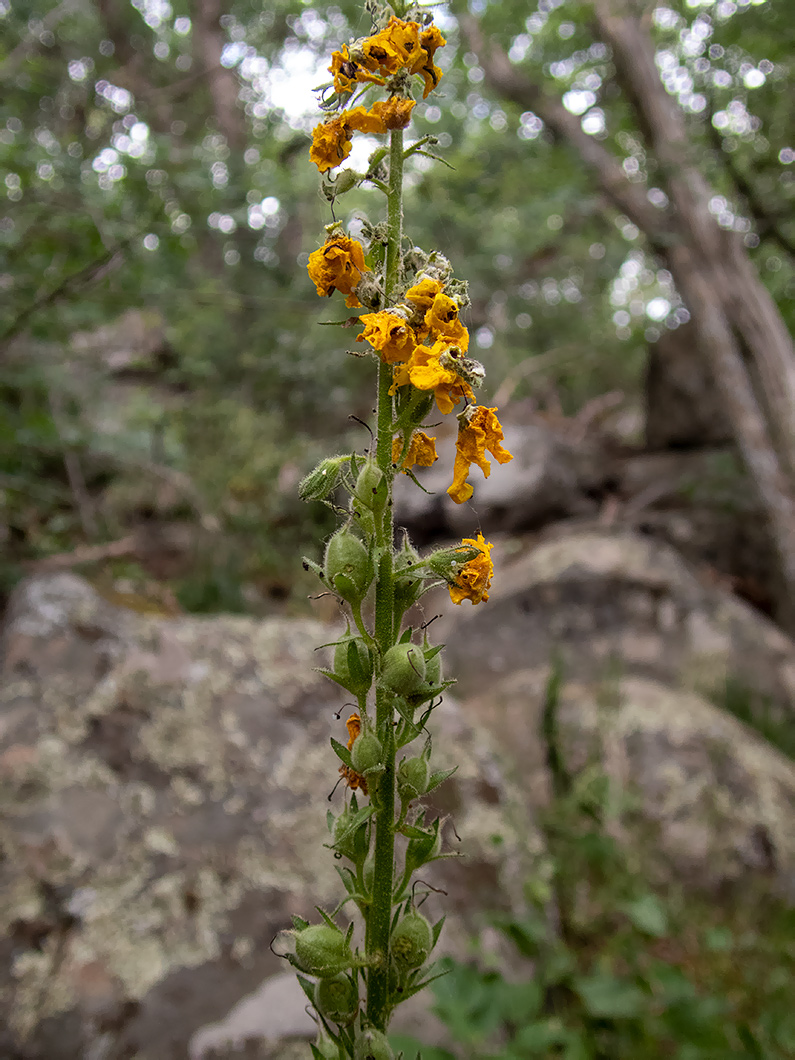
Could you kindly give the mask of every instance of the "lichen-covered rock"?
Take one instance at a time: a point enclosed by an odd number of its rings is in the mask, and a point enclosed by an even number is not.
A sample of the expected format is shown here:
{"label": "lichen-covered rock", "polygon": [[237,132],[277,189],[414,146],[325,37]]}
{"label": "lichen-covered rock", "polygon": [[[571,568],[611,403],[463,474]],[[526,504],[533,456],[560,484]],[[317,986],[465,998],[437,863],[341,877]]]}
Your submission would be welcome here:
{"label": "lichen-covered rock", "polygon": [[595,680],[612,670],[652,678],[676,688],[690,689],[720,700],[728,689],[748,697],[748,710],[764,709],[769,721],[795,719],[795,645],[766,617],[716,584],[700,579],[672,548],[650,539],[629,533],[587,531],[564,536],[526,547],[519,557],[497,569],[487,609],[457,608],[445,631],[447,668],[459,678],[458,694],[469,694],[488,688],[498,676],[518,670],[546,665],[555,652],[568,675]]}
{"label": "lichen-covered rock", "polygon": [[[245,1045],[248,1055],[277,1057],[277,1039],[309,1032],[302,993],[268,945],[294,912],[311,918],[316,902],[330,908],[341,896],[325,823],[326,797],[338,775],[329,735],[344,739],[340,690],[312,671],[316,646],[334,638],[334,631],[314,620],[258,620],[236,617],[162,619],[129,612],[108,603],[79,577],[66,574],[30,579],[14,593],[0,644],[0,1056],[40,1060],[72,1060],[79,1056],[116,1060],[211,1060]],[[459,772],[427,800],[437,813],[452,813],[466,863],[439,861],[422,875],[449,893],[426,903],[432,917],[452,912],[443,943],[455,952],[477,908],[519,904],[531,829],[516,793],[506,786],[485,737],[448,699],[433,716],[439,768],[459,762]],[[258,990],[271,1000],[257,1005]]]}
{"label": "lichen-covered rock", "polygon": [[[786,900],[795,902],[795,764],[755,732],[698,695],[638,676],[601,684],[572,681],[563,683],[557,714],[559,749],[565,769],[572,777],[597,760],[616,783],[617,818],[609,825],[643,854],[651,851],[650,867],[659,880],[679,880],[715,892],[739,882],[767,887]],[[463,703],[464,710],[495,734],[502,747],[507,778],[524,794],[530,812],[549,798],[544,747],[539,738],[548,668],[514,672],[495,684],[487,693]]]}

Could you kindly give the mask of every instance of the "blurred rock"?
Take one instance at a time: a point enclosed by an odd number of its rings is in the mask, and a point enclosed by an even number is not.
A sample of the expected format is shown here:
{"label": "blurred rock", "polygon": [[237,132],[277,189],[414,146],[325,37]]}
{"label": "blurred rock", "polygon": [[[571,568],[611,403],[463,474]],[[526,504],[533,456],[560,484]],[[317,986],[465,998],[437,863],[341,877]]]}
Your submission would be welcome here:
{"label": "blurred rock", "polygon": [[[284,1037],[310,1032],[303,994],[268,944],[294,913],[315,918],[314,905],[335,905],[342,892],[327,841],[325,796],[337,778],[337,761],[328,744],[330,734],[345,739],[343,697],[310,667],[319,662],[315,647],[333,638],[335,629],[312,620],[266,621],[232,617],[159,619],[112,606],[76,575],[36,577],[17,587],[1,639],[0,744],[0,1056],[39,1060],[130,1060],[209,1060],[241,1055],[287,1059]],[[465,863],[443,860],[422,875],[449,894],[428,900],[430,916],[452,913],[443,951],[464,953],[465,932],[477,930],[478,908],[519,908],[534,832],[517,793],[505,785],[486,733],[467,724],[450,699],[434,715],[439,766],[460,762],[458,773],[433,795],[431,816],[452,813]],[[434,1020],[415,1004],[410,1024],[433,1041]]]}
{"label": "blurred rock", "polygon": [[698,578],[675,550],[653,539],[621,531],[573,531],[566,536],[526,546],[523,553],[498,572],[487,608],[458,607],[441,635],[447,641],[446,666],[459,678],[458,694],[480,693],[500,677],[522,669],[544,666],[556,652],[570,676],[598,681],[611,671],[642,676],[721,699],[729,686],[752,693],[752,702],[782,722],[795,714],[795,645],[770,620],[714,582]]}

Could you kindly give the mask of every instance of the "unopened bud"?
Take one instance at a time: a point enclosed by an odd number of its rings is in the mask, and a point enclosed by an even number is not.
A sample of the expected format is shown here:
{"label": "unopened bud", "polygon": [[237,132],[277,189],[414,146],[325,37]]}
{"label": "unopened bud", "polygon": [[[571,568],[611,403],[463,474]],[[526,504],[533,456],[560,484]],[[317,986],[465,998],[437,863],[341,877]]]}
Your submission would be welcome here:
{"label": "unopened bud", "polygon": [[355,1019],[359,1006],[358,988],[348,975],[341,974],[332,978],[320,978],[315,986],[314,1002],[316,1009],[326,1018],[338,1024],[346,1024],[351,1022]]}
{"label": "unopened bud", "polygon": [[343,528],[332,536],[327,545],[324,560],[324,569],[326,578],[340,596],[350,603],[359,603],[365,596],[373,575],[372,566],[369,555],[361,540],[347,528]]}
{"label": "unopened bud", "polygon": [[351,749],[351,762],[355,772],[364,775],[383,767],[383,751],[381,743],[376,734],[370,729],[365,728],[355,740]]}
{"label": "unopened bud", "polygon": [[394,1054],[385,1035],[374,1028],[367,1028],[357,1036],[354,1046],[354,1060],[394,1060]]}
{"label": "unopened bud", "polygon": [[299,495],[302,500],[321,500],[328,496],[336,487],[341,477],[342,467],[351,460],[349,456],[339,456],[325,459],[302,480],[298,488]]}
{"label": "unopened bud", "polygon": [[399,922],[394,931],[390,943],[390,954],[396,962],[406,968],[419,968],[427,959],[430,954],[433,944],[433,936],[430,924],[419,912],[412,910]]}
{"label": "unopened bud", "polygon": [[295,933],[295,964],[302,971],[320,978],[334,977],[352,966],[353,956],[345,937],[340,930],[327,924],[309,926]]}
{"label": "unopened bud", "polygon": [[410,801],[424,794],[427,790],[430,773],[428,761],[423,755],[402,761],[398,769],[397,778],[397,788],[399,796],[403,801]]}
{"label": "unopened bud", "polygon": [[426,670],[425,659],[421,648],[409,642],[392,646],[384,657],[381,678],[382,684],[397,694],[403,696],[407,696],[417,692],[424,682]]}
{"label": "unopened bud", "polygon": [[357,500],[377,516],[382,515],[388,499],[388,483],[383,473],[373,461],[368,459],[358,476],[355,487],[354,494]]}
{"label": "unopened bud", "polygon": [[348,690],[355,696],[365,695],[371,686],[373,666],[372,654],[366,642],[360,637],[347,637],[337,643],[334,658],[334,672]]}

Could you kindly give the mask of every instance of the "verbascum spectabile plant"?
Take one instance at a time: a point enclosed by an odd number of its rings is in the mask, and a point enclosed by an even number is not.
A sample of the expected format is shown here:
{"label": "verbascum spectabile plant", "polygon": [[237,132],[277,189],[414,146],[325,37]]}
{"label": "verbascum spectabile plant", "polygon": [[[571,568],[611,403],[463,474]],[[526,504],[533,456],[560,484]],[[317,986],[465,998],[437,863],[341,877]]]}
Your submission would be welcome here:
{"label": "verbascum spectabile plant", "polygon": [[[443,923],[430,924],[420,909],[423,885],[412,880],[421,867],[444,856],[439,818],[429,825],[421,800],[453,772],[434,770],[428,723],[451,681],[443,677],[441,645],[431,645],[426,629],[405,624],[405,615],[430,588],[446,582],[454,604],[487,602],[492,573],[491,546],[480,533],[421,559],[405,534],[395,543],[391,498],[395,476],[436,462],[435,439],[421,428],[433,409],[458,416],[456,455],[448,494],[459,504],[474,494],[468,478],[473,463],[488,477],[491,467],[487,452],[501,464],[510,460],[495,409],[477,405],[474,392],[484,379],[483,365],[467,357],[469,334],[459,317],[469,304],[466,281],[454,278],[451,265],[440,251],[420,249],[404,233],[402,184],[405,160],[418,152],[435,158],[433,136],[403,144],[419,92],[425,100],[443,77],[434,57],[446,42],[430,15],[413,5],[389,7],[370,1],[373,31],[331,55],[331,81],[319,90],[324,117],[314,130],[310,156],[322,175],[324,194],[331,203],[354,186],[370,186],[386,198],[386,219],[376,224],[361,219],[364,244],[348,236],[339,221],[327,226],[324,243],[309,256],[308,272],[320,296],[343,295],[348,309],[362,309],[358,342],[377,366],[377,405],[373,444],[363,453],[328,457],[303,480],[299,489],[304,500],[327,502],[342,518],[342,524],[327,543],[322,563],[303,561],[348,613],[348,631],[334,644],[333,667],[322,672],[356,699],[356,710],[347,718],[347,743],[331,738],[347,800],[341,814],[328,813],[331,846],[346,894],[335,911],[319,911],[319,924],[295,918],[293,929],[279,936],[283,954],[295,966],[320,1030],[311,1052],[315,1059],[382,1060],[394,1056],[386,1036],[394,1008],[421,990],[436,975],[430,960]],[[349,155],[356,132],[385,137],[363,174],[339,167]],[[354,907],[362,920],[343,930],[336,920]]]}

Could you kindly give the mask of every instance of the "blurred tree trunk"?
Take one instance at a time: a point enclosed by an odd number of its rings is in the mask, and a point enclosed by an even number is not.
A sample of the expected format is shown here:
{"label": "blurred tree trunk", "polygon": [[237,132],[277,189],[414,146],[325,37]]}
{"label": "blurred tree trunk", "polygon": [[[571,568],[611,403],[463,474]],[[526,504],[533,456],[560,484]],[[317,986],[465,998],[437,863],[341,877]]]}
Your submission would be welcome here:
{"label": "blurred tree trunk", "polygon": [[697,166],[694,144],[689,141],[682,111],[664,88],[655,65],[653,42],[639,4],[632,0],[595,0],[594,9],[599,34],[612,50],[618,77],[644,134],[650,170],[654,166],[654,182],[667,193],[669,204],[664,210],[650,205],[645,186],[629,182],[619,160],[599,141],[582,131],[580,119],[567,111],[561,102],[515,66],[497,43],[485,41],[476,18],[460,15],[461,30],[484,70],[487,83],[497,93],[536,113],[557,136],[568,143],[593,173],[607,198],[644,233],[652,249],[668,268],[691,315],[697,340],[696,354],[704,359],[719,395],[740,452],[755,481],[776,545],[782,576],[780,619],[791,632],[795,632],[795,349],[782,317],[756,270],[738,233],[721,229],[708,207],[714,192]]}

